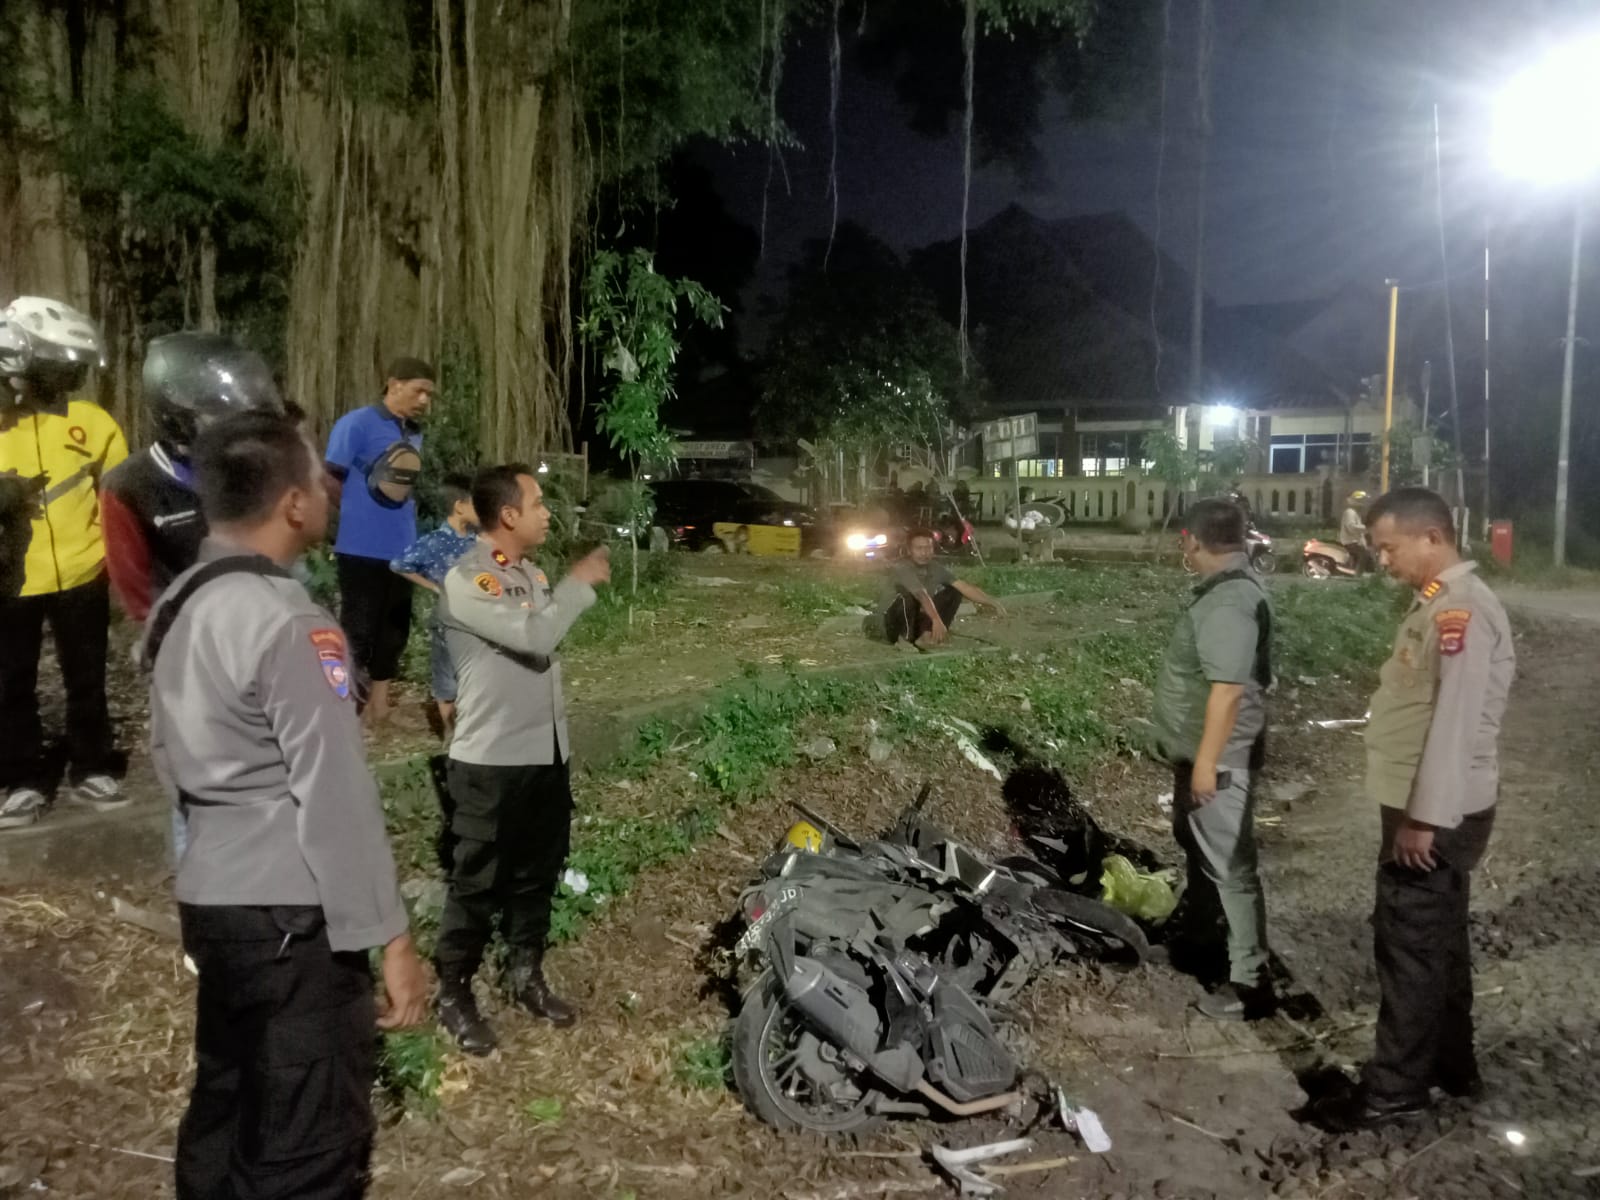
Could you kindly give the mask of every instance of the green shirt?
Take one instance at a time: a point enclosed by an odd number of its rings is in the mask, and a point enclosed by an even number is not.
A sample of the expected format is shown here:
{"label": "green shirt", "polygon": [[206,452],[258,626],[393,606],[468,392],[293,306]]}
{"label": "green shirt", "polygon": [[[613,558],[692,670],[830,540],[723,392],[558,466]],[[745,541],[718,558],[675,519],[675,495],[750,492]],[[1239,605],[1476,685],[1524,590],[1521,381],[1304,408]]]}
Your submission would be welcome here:
{"label": "green shirt", "polygon": [[[1171,762],[1194,762],[1204,730],[1206,708],[1212,683],[1244,684],[1238,716],[1218,765],[1238,769],[1249,768],[1252,748],[1266,726],[1265,689],[1259,675],[1271,670],[1264,659],[1258,671],[1258,650],[1265,649],[1264,638],[1270,635],[1270,608],[1264,586],[1249,568],[1246,554],[1231,555],[1216,573],[1196,586],[1176,624],[1164,656],[1156,684],[1154,721],[1160,752]],[[1215,582],[1217,575],[1233,571],[1245,571],[1245,577]]]}

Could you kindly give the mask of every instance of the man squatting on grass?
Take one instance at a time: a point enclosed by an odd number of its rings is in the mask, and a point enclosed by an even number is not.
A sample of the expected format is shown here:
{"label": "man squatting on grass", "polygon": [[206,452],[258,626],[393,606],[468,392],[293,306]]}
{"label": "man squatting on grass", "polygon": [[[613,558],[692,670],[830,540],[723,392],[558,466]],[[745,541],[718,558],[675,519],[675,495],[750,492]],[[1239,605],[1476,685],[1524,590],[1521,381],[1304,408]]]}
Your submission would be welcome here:
{"label": "man squatting on grass", "polygon": [[948,637],[963,598],[1003,616],[1004,607],[977,586],[956,578],[946,565],[935,560],[933,532],[920,527],[908,533],[908,557],[891,568],[889,593],[883,610],[864,619],[864,630],[869,637],[893,644],[902,639],[920,648],[943,643]]}

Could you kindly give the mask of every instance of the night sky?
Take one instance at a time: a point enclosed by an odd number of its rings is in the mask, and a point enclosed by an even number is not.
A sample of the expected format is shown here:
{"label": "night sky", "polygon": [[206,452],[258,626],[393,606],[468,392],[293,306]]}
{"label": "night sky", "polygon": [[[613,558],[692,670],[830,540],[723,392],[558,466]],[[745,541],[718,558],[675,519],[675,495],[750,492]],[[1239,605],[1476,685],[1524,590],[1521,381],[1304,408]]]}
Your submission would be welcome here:
{"label": "night sky", "polygon": [[[1346,283],[1378,285],[1390,275],[1408,284],[1432,284],[1440,275],[1433,192],[1433,104],[1442,108],[1446,199],[1453,266],[1460,275],[1480,274],[1485,216],[1564,240],[1550,201],[1509,188],[1486,172],[1486,102],[1496,82],[1537,47],[1542,32],[1571,26],[1553,16],[1543,30],[1523,18],[1537,5],[1416,0],[1392,7],[1358,0],[1217,0],[1213,63],[1213,140],[1209,187],[1208,290],[1222,304],[1324,297]],[[1063,98],[1054,95],[1042,112],[1042,178],[1026,180],[1006,164],[989,164],[974,175],[971,222],[975,227],[1012,202],[1045,217],[1124,210],[1182,263],[1192,260],[1195,171],[1191,135],[1195,0],[1175,0],[1168,50],[1168,143],[1158,205],[1159,77],[1152,77],[1125,119],[1075,123]],[[839,140],[840,219],[858,222],[902,251],[959,234],[961,142],[955,125],[944,138],[912,133],[891,81],[866,75],[859,63],[853,29],[846,32]],[[829,231],[826,39],[818,32],[789,52],[780,110],[803,145],[785,152],[790,189],[778,174],[768,192],[767,252],[748,295],[781,297],[785,272],[804,241]],[[703,149],[733,215],[757,227],[768,160],[764,146]],[[759,343],[759,319],[746,336]]]}

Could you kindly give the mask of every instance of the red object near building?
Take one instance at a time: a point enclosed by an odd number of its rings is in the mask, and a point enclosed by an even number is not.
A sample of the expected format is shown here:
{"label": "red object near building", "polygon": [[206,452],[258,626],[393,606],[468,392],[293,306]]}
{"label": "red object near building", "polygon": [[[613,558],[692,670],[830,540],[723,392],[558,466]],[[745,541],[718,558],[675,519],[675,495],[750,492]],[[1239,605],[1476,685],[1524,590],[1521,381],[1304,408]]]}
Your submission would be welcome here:
{"label": "red object near building", "polygon": [[1513,551],[1513,523],[1509,521],[1497,521],[1491,523],[1490,531],[1491,551],[1493,558],[1503,566],[1511,566]]}

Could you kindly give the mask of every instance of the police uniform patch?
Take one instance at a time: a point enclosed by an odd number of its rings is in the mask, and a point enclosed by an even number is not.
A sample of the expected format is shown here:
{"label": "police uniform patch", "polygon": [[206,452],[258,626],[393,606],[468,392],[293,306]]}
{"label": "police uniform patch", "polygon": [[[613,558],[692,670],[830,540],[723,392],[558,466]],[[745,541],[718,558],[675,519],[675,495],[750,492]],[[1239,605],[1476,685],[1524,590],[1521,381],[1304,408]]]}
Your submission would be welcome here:
{"label": "police uniform patch", "polygon": [[1430,601],[1437,597],[1443,589],[1443,584],[1438,580],[1434,580],[1428,584],[1422,589],[1421,596],[1423,600]]}
{"label": "police uniform patch", "polygon": [[349,699],[351,694],[351,684],[345,640],[341,631],[335,628],[325,628],[312,631],[308,637],[316,650],[321,668],[328,684],[340,699]]}
{"label": "police uniform patch", "polygon": [[494,562],[501,567],[505,567],[510,565],[510,561],[507,555],[502,551],[498,549],[494,549],[491,556]]}
{"label": "police uniform patch", "polygon": [[492,573],[484,572],[477,575],[474,580],[475,585],[482,591],[493,597],[499,597],[502,593],[502,588],[498,579]]}
{"label": "police uniform patch", "polygon": [[1464,651],[1466,634],[1472,615],[1471,610],[1451,609],[1436,614],[1434,620],[1439,633],[1439,647],[1441,655],[1455,655]]}

